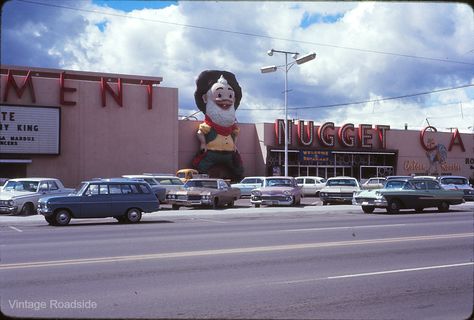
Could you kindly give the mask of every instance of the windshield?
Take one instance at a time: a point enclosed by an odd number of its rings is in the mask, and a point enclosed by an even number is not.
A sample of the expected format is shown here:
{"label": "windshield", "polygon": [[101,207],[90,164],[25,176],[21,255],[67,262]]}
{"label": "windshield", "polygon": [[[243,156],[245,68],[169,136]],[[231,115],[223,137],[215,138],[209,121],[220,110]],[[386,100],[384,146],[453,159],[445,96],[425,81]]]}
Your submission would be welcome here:
{"label": "windshield", "polygon": [[87,186],[87,183],[81,183],[80,185],[73,194],[78,195],[82,195],[85,190]]}
{"label": "windshield", "polygon": [[283,179],[279,178],[281,179],[268,179],[266,183],[267,186],[292,186],[292,183],[290,179]]}
{"label": "windshield", "polygon": [[38,181],[9,181],[4,185],[3,190],[6,191],[19,191],[36,192],[38,187],[39,183]]}
{"label": "windshield", "polygon": [[467,185],[468,183],[467,179],[463,178],[442,178],[441,181],[442,184],[446,184],[461,185]]}
{"label": "windshield", "polygon": [[405,185],[405,181],[388,181],[385,185],[384,189],[401,189]]}
{"label": "windshield", "polygon": [[351,186],[356,187],[357,185],[357,184],[356,180],[352,179],[331,179],[333,180],[329,180],[326,182],[327,186]]}
{"label": "windshield", "polygon": [[198,187],[203,188],[210,188],[217,189],[217,181],[211,180],[189,180],[189,181],[185,183],[184,188]]}

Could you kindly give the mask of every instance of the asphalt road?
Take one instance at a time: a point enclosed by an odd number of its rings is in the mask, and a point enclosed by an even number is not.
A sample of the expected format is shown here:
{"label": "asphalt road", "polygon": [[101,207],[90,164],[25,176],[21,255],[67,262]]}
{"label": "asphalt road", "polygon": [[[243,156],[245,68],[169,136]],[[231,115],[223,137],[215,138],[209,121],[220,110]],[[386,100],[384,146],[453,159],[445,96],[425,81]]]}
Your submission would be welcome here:
{"label": "asphalt road", "polygon": [[1,238],[0,293],[2,313],[11,316],[55,318],[62,317],[89,318],[200,318],[361,319],[465,319],[472,313],[474,297],[474,202],[454,206],[448,214],[429,209],[419,215],[411,211],[391,216],[381,211],[377,214],[365,214],[356,206],[319,206],[316,199],[306,199],[304,206],[297,208],[250,208],[245,200],[240,200],[236,208],[220,210],[166,209],[145,216],[139,225],[119,225],[113,219],[91,220],[74,220],[68,227],[51,227],[40,216],[22,217],[0,217]]}

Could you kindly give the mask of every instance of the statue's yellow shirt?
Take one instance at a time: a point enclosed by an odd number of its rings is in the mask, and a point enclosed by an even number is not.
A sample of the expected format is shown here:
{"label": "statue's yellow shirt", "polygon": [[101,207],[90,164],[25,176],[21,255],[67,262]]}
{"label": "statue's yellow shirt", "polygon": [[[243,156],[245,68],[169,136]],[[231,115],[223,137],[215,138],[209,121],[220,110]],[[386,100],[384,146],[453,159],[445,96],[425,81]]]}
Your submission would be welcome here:
{"label": "statue's yellow shirt", "polygon": [[[232,135],[236,135],[239,133],[240,129],[236,128],[231,135],[226,136],[218,134],[217,134],[216,138],[211,141],[207,143],[207,148],[208,150],[219,151],[235,151],[234,142]],[[206,134],[210,132],[211,128],[211,126],[210,126],[205,123],[201,123],[199,127],[199,129],[202,133]]]}

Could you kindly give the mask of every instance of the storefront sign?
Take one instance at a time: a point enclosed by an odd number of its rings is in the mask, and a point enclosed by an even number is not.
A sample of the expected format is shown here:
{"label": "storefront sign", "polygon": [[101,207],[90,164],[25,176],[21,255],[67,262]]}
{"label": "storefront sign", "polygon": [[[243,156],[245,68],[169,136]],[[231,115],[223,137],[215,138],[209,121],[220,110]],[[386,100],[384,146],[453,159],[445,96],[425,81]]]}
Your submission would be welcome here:
{"label": "storefront sign", "polygon": [[[10,94],[13,91],[20,100],[26,91],[28,91],[30,96],[31,102],[36,103],[36,96],[32,72],[34,71],[29,70],[23,79],[19,76],[13,76],[12,70],[8,70],[4,87],[3,96],[3,103],[8,102]],[[95,81],[100,82],[100,91],[102,107],[106,107],[107,103],[107,93],[111,96],[120,107],[123,107],[123,79],[119,77],[117,80],[116,89],[114,90],[110,84],[110,79],[106,77],[90,76]],[[54,77],[59,79],[59,95],[58,100],[60,105],[65,106],[73,106],[77,104],[70,95],[73,94],[77,91],[77,88],[66,86],[65,79],[68,77],[74,79],[75,75],[73,74],[66,74],[64,71],[53,75],[48,74],[49,77]],[[156,85],[160,83],[159,81],[145,80],[133,80],[133,84],[138,81],[138,84],[146,86],[146,92],[148,100],[148,109],[152,109],[153,85]]]}
{"label": "storefront sign", "polygon": [[[427,137],[429,133],[436,133],[437,129],[432,126],[428,126],[420,131],[420,141],[423,148],[427,151],[432,151],[436,149],[438,145],[433,137]],[[465,147],[458,129],[454,129],[456,130],[451,134],[451,139],[448,147],[448,151],[452,150],[454,146],[459,146],[464,153],[465,151]]]}
{"label": "storefront sign", "polygon": [[1,153],[18,154],[59,154],[60,128],[60,108],[36,107],[29,107],[5,105],[0,105],[0,147]]}
{"label": "storefront sign", "polygon": [[329,162],[329,159],[331,155],[331,152],[326,150],[300,150],[299,153],[299,157],[300,163],[306,164],[308,165],[317,164],[323,164]]}
{"label": "storefront sign", "polygon": [[[338,129],[333,122],[328,122],[324,123],[315,130],[314,121],[304,121],[300,120],[297,124],[297,134],[298,144],[304,146],[311,146],[318,145],[322,147],[335,147],[337,142],[341,147],[352,148],[364,148],[371,149],[377,147],[380,149],[386,149],[386,133],[391,127],[387,125],[377,125],[373,128],[371,124],[362,124],[357,128],[351,123],[345,124]],[[284,133],[285,131],[284,120],[278,118],[275,122],[275,129],[276,143],[281,146],[284,142]],[[293,126],[292,121],[288,121],[288,144],[292,146],[293,142],[292,136]]]}

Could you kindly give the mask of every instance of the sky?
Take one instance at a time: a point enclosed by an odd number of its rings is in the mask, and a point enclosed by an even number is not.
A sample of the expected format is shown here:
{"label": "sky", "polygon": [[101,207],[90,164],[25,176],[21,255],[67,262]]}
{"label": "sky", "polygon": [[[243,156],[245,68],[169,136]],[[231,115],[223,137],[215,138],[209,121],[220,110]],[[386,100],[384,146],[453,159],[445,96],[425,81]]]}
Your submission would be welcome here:
{"label": "sky", "polygon": [[[132,1],[82,0],[10,0],[2,5],[0,63],[7,65],[164,77],[161,86],[179,88],[179,116],[194,116],[202,120],[194,101],[195,80],[201,71],[210,69],[227,70],[235,74],[244,93],[236,115],[238,122],[247,123],[271,122],[284,118],[285,53],[266,54],[271,49],[300,53],[300,57],[311,52],[316,53],[316,59],[299,65],[288,55],[288,118],[297,120],[314,121],[316,125],[331,121],[337,126],[347,123],[390,125],[392,129],[421,129],[429,124],[443,132],[457,127],[462,132],[474,132],[474,10],[466,4],[453,2],[405,2],[235,1]],[[260,67],[278,65],[277,72],[261,74]]]}

